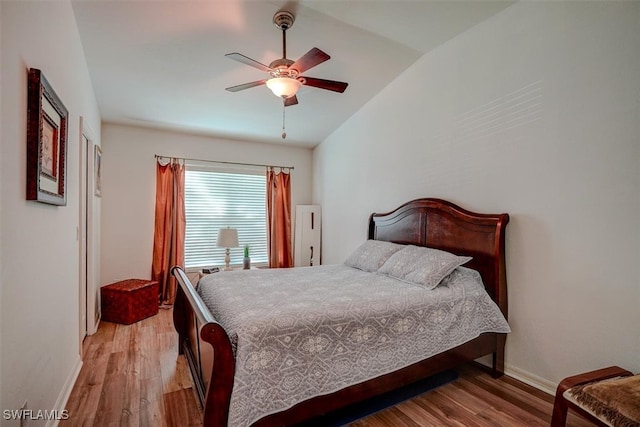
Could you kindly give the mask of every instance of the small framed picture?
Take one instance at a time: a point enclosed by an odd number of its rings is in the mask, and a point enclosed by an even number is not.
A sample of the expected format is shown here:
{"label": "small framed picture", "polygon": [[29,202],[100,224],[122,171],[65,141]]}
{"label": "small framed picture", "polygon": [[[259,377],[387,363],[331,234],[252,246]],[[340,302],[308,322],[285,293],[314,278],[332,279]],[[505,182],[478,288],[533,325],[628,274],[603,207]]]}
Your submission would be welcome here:
{"label": "small framed picture", "polygon": [[101,197],[101,178],[102,152],[100,146],[94,144],[94,194],[99,197]]}
{"label": "small framed picture", "polygon": [[67,146],[68,111],[39,69],[31,68],[28,73],[27,116],[27,178],[26,199],[54,205],[66,206],[66,176],[67,164],[66,160]]}

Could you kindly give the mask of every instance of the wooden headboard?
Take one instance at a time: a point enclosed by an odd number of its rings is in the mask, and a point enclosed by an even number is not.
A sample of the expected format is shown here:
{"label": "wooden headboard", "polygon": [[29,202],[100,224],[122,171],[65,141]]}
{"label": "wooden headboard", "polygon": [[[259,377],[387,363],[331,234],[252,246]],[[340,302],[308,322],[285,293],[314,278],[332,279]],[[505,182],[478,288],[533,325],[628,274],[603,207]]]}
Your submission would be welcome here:
{"label": "wooden headboard", "polygon": [[509,214],[479,214],[464,209],[448,201],[432,198],[415,199],[406,203],[391,212],[382,214],[374,213],[370,216],[368,238],[418,246],[425,246],[448,251],[455,254],[474,257],[464,266],[477,270],[481,275],[487,291],[500,308],[506,319],[508,311],[505,254],[505,228],[509,220]]}

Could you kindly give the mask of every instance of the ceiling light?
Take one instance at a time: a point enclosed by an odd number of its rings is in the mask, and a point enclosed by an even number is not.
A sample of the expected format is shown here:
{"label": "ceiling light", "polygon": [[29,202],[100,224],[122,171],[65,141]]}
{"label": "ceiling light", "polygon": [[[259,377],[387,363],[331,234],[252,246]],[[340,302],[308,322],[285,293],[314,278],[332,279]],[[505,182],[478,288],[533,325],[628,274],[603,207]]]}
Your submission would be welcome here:
{"label": "ceiling light", "polygon": [[267,87],[277,96],[285,99],[294,96],[300,88],[302,84],[301,82],[294,78],[288,77],[275,77],[270,79],[266,83]]}

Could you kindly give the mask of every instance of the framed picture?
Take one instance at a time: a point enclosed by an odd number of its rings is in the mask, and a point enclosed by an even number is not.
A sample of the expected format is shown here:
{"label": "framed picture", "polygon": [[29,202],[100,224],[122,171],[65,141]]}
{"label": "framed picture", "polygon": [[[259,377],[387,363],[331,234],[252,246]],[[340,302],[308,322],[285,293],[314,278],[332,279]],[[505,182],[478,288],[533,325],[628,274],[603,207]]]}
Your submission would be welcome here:
{"label": "framed picture", "polygon": [[27,115],[27,160],[26,199],[54,205],[66,206],[66,176],[67,164],[66,160],[67,148],[68,111],[50,85],[40,70],[31,68],[28,74]]}
{"label": "framed picture", "polygon": [[101,197],[101,176],[102,152],[100,146],[94,144],[94,194],[99,197]]}

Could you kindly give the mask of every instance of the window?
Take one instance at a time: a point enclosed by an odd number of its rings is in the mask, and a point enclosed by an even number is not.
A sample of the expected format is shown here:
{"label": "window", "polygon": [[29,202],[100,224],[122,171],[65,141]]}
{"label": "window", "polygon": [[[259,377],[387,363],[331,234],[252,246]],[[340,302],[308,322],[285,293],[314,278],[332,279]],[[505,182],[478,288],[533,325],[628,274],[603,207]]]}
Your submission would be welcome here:
{"label": "window", "polygon": [[238,229],[238,239],[240,247],[231,249],[231,265],[242,265],[244,245],[249,245],[252,264],[268,262],[266,226],[266,178],[263,170],[257,171],[238,171],[197,167],[188,165],[185,175],[185,204],[186,222],[185,245],[185,268],[198,268],[224,265],[225,248],[216,248],[216,241],[219,229],[228,227]]}

